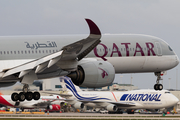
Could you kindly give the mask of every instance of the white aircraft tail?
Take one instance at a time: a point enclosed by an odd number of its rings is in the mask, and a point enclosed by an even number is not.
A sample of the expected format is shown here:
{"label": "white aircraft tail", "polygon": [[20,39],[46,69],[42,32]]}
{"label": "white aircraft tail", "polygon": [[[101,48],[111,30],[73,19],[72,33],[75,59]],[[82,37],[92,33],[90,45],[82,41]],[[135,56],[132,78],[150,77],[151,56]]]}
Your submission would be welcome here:
{"label": "white aircraft tail", "polygon": [[62,85],[66,87],[67,91],[72,93],[74,97],[75,97],[79,100],[93,101],[94,100],[111,100],[109,98],[105,98],[97,96],[88,97],[90,96],[87,97],[83,96],[80,94],[79,94],[82,90],[77,86],[73,84],[73,83],[69,77],[60,77],[60,82],[64,83]]}
{"label": "white aircraft tail", "polygon": [[72,78],[66,77],[60,77],[61,87],[62,85],[63,91],[77,92],[81,92],[82,91],[78,86],[74,85],[71,79]]}

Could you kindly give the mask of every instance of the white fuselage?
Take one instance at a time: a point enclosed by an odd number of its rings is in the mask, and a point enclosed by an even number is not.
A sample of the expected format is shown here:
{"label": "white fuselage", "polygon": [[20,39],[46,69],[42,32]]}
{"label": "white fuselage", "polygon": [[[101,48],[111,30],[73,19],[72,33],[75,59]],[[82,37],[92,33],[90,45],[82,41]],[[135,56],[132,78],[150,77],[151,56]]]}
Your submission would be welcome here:
{"label": "white fuselage", "polygon": [[[57,98],[56,96],[40,96],[42,97],[38,100],[34,100],[28,101],[26,100],[22,102],[18,102],[12,101],[11,96],[12,95],[0,95],[0,104],[2,104],[6,106],[21,108],[28,108],[26,109],[31,108],[29,109],[36,108],[44,108],[46,109],[48,105],[55,104],[61,105],[59,104],[62,102],[63,102],[65,101],[61,99],[64,99],[60,97]],[[52,102],[47,102],[50,101]]]}
{"label": "white fuselage", "polygon": [[99,108],[105,108],[109,105],[114,105],[121,109],[152,109],[167,108],[175,105],[179,101],[177,97],[176,97],[167,90],[158,91],[154,90],[147,90],[149,89],[142,90],[122,91],[123,92],[117,91],[114,92],[110,91],[100,91],[102,92],[94,91],[81,91],[81,89],[77,86],[73,84],[70,78],[66,77],[65,77],[61,79],[61,85],[69,92],[67,93],[72,95],[72,97],[68,99],[73,99],[83,103],[88,106]]}
{"label": "white fuselage", "polygon": [[[179,61],[177,56],[171,49],[167,43],[160,39],[155,37],[142,35],[102,35],[101,42],[94,50],[90,52],[84,60],[87,58],[93,58],[99,60],[106,60],[111,63],[114,67],[116,73],[122,73],[155,72],[166,71],[178,65]],[[10,37],[0,37],[0,71],[17,66],[53,53],[60,50],[65,46],[74,42],[82,39],[86,37],[86,35],[75,35],[73,36],[32,36]],[[62,66],[65,67],[67,66]]]}
{"label": "white fuselage", "polygon": [[[168,91],[166,90],[159,91],[151,90],[134,90],[134,91],[116,92],[96,92],[98,91],[92,92],[86,92],[82,91],[82,92],[73,93],[74,95],[72,98],[73,100],[74,96],[77,100],[84,101],[88,101],[90,102],[85,102],[85,105],[97,108],[103,108],[101,107],[107,108],[105,107],[111,104],[117,105],[118,108],[123,109],[155,109],[166,108],[174,106],[179,101],[178,98],[177,98]],[[118,103],[120,103],[133,105],[135,106],[128,106],[118,105]],[[96,97],[96,99],[92,100],[94,99],[91,97]],[[77,96],[78,93],[78,98]]]}

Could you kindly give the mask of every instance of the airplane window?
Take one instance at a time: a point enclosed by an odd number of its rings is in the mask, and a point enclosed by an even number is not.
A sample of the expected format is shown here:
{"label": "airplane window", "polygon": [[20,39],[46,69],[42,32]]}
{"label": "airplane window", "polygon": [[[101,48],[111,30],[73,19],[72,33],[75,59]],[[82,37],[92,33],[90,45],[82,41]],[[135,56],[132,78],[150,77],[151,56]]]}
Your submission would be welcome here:
{"label": "airplane window", "polygon": [[55,52],[53,49],[53,54]]}
{"label": "airplane window", "polygon": [[23,54],[23,51],[21,51],[21,54]]}
{"label": "airplane window", "polygon": [[170,51],[173,51],[170,46],[168,46]]}
{"label": "airplane window", "polygon": [[5,54],[6,54],[5,50],[4,53]]}
{"label": "airplane window", "polygon": [[58,50],[55,51],[58,52]]}
{"label": "airplane window", "polygon": [[0,51],[0,54],[2,54],[2,51]]}
{"label": "airplane window", "polygon": [[134,52],[134,47],[133,50]]}
{"label": "airplane window", "polygon": [[122,47],[121,50],[122,51],[123,51]]}
{"label": "airplane window", "polygon": [[14,51],[14,54],[16,54],[16,51]]}
{"label": "airplane window", "polygon": [[146,51],[146,48],[143,49]]}
{"label": "airplane window", "polygon": [[37,49],[35,52],[37,53]]}
{"label": "airplane window", "polygon": [[167,93],[171,93],[169,92],[164,92]]}
{"label": "airplane window", "polygon": [[51,53],[51,50],[49,50],[49,53]]}
{"label": "airplane window", "polygon": [[109,50],[110,52],[110,47]]}
{"label": "airplane window", "polygon": [[29,53],[30,55],[30,51],[28,51]]}
{"label": "airplane window", "polygon": [[40,49],[39,52],[40,53],[41,53]]}
{"label": "airplane window", "polygon": [[9,54],[9,51],[7,51],[7,54]]}
{"label": "airplane window", "polygon": [[31,52],[34,53],[34,51]]}
{"label": "airplane window", "polygon": [[130,50],[131,52],[131,47]]}
{"label": "airplane window", "polygon": [[12,50],[11,53],[12,54],[13,54]]}
{"label": "airplane window", "polygon": [[27,53],[25,50],[25,55]]}
{"label": "airplane window", "polygon": [[101,53],[101,48],[100,51]]}
{"label": "airplane window", "polygon": [[44,53],[44,49],[42,52]]}
{"label": "airplane window", "polygon": [[18,55],[20,53],[18,50]]}
{"label": "airplane window", "polygon": [[48,53],[48,50],[46,50],[46,53]]}

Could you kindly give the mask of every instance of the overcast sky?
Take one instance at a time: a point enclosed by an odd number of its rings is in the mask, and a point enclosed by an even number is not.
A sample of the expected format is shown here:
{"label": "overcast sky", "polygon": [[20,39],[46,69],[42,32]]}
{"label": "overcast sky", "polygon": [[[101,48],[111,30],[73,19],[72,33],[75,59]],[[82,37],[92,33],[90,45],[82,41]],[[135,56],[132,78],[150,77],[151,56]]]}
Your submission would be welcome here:
{"label": "overcast sky", "polygon": [[[51,35],[74,34],[89,34],[89,30],[84,18],[89,18],[93,20],[99,27],[102,33],[109,33],[113,34],[122,33],[130,33],[145,34],[155,36],[161,38],[167,42],[177,54],[180,58],[180,0],[0,0],[0,36],[27,35]],[[156,81],[156,78],[153,73],[139,73],[137,74],[132,74],[133,80],[133,84],[141,88],[153,88]],[[167,75],[164,76],[163,84],[165,89],[172,88],[176,88],[176,78],[178,81],[178,89],[180,89],[180,69],[179,65],[175,68],[167,71]],[[131,74],[117,74],[114,82],[125,83],[130,83],[131,78]],[[171,83],[169,83],[169,78],[171,78]]]}

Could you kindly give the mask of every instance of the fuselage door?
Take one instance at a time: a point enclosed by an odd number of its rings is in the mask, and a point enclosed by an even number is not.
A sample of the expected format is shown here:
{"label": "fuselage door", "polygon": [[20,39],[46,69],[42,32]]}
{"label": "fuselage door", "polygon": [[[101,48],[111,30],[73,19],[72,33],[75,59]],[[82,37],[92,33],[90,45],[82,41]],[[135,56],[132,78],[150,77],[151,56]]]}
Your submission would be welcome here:
{"label": "fuselage door", "polygon": [[159,42],[155,42],[156,50],[158,52],[156,52],[158,56],[162,56],[162,50],[161,46]]}

